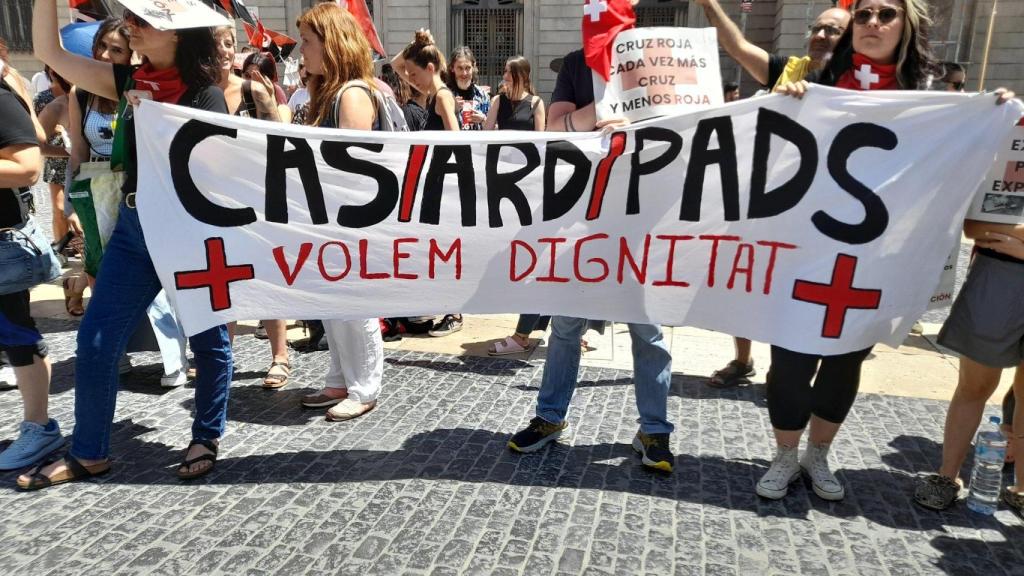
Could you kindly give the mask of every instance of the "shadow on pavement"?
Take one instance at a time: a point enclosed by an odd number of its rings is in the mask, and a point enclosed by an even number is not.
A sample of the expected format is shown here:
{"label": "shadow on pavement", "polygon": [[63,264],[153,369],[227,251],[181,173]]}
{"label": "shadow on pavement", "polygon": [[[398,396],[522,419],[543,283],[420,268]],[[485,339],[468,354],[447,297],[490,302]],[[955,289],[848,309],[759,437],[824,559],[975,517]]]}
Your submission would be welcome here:
{"label": "shadow on pavement", "polygon": [[[883,526],[906,530],[943,530],[947,526],[983,527],[1004,531],[1010,537],[1010,529],[993,519],[980,519],[959,505],[947,512],[922,515],[912,509],[913,475],[881,469],[837,470],[837,474],[847,487],[847,499],[833,504],[814,497],[806,479],[793,484],[786,498],[774,502],[757,497],[752,488],[769,463],[762,459],[725,459],[719,456],[676,455],[674,474],[653,473],[644,468],[630,446],[621,442],[571,446],[558,442],[536,453],[520,455],[506,448],[509,434],[466,428],[432,430],[410,436],[398,450],[310,450],[238,456],[223,455],[210,475],[195,481],[194,485],[244,485],[274,483],[303,484],[373,482],[417,478],[421,479],[622,492],[753,513],[761,517],[807,519],[812,512],[842,519],[864,518]],[[129,421],[115,423],[112,450],[115,455],[113,473],[92,482],[103,485],[179,485],[174,472],[185,448],[138,439],[154,429]],[[242,438],[228,439],[226,452],[250,450]],[[14,473],[2,485],[14,491]],[[952,550],[963,545],[952,539]],[[1018,527],[1011,534],[1022,535]],[[315,418],[321,412],[309,411]]]}

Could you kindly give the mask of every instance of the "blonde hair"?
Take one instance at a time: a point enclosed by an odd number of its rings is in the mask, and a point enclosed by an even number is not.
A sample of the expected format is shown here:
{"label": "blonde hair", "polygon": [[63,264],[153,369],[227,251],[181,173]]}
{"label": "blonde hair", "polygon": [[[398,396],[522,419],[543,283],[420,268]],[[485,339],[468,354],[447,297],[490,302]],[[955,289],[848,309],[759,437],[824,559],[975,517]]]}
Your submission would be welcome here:
{"label": "blonde hair", "polygon": [[447,63],[444,55],[437,46],[429,30],[421,29],[415,32],[414,41],[403,50],[402,55],[403,59],[416,65],[425,70],[428,64],[433,64],[435,73],[441,75],[442,81],[447,81]]}
{"label": "blonde hair", "polygon": [[310,94],[308,124],[319,125],[326,119],[333,109],[334,99],[345,83],[354,80],[361,80],[373,87],[374,83],[372,53],[368,42],[360,27],[350,13],[334,3],[321,3],[306,11],[296,21],[297,26],[306,25],[322,43],[322,57],[321,74],[309,74],[307,87]]}

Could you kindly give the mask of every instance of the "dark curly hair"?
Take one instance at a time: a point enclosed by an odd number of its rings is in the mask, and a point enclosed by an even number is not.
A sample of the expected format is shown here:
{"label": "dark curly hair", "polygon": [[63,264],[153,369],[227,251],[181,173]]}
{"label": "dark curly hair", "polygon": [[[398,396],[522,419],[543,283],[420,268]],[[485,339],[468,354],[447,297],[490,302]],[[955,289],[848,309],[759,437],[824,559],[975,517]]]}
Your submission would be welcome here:
{"label": "dark curly hair", "polygon": [[[915,90],[925,86],[929,76],[935,76],[939,68],[928,44],[928,30],[931,23],[924,0],[898,0],[903,6],[903,34],[897,50],[897,80],[900,88],[906,90]],[[816,80],[822,83],[833,85],[847,71],[852,68],[853,49],[852,40],[854,24],[851,22],[835,47],[832,58],[826,68]],[[850,11],[855,11],[862,0],[856,0]]]}

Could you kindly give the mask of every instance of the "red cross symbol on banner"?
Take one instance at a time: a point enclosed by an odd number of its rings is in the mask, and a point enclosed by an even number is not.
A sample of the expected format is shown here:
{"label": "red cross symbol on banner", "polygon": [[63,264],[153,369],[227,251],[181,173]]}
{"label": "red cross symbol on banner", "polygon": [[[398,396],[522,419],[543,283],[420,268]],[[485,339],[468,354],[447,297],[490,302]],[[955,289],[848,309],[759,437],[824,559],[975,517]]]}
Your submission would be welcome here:
{"label": "red cross symbol on banner", "polygon": [[205,288],[209,288],[211,307],[213,311],[221,311],[231,307],[229,284],[236,281],[254,279],[254,269],[252,264],[227,266],[223,240],[219,237],[205,239],[207,268],[203,270],[183,271],[175,273],[175,285],[178,290]]}
{"label": "red cross symbol on banner", "polygon": [[823,338],[839,338],[842,333],[847,311],[851,309],[878,309],[883,291],[875,289],[861,289],[853,288],[853,281],[858,258],[845,254],[839,254],[836,259],[830,285],[802,280],[794,281],[793,299],[826,306],[825,317],[821,334]]}

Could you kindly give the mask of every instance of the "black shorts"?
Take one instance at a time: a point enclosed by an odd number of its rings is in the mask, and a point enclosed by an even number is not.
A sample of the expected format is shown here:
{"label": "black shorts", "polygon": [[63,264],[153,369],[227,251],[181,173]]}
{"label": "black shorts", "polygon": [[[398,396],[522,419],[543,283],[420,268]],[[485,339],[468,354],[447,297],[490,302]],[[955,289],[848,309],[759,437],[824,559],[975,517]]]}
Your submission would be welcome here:
{"label": "black shorts", "polygon": [[47,349],[42,336],[37,329],[35,323],[30,314],[30,297],[28,289],[10,294],[0,295],[0,351],[6,352],[10,364],[15,367],[22,367],[32,365],[35,357],[45,358],[47,354]]}

